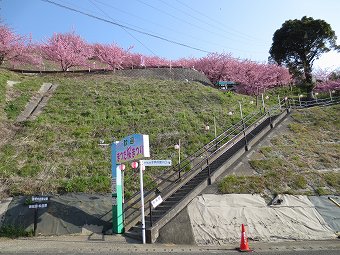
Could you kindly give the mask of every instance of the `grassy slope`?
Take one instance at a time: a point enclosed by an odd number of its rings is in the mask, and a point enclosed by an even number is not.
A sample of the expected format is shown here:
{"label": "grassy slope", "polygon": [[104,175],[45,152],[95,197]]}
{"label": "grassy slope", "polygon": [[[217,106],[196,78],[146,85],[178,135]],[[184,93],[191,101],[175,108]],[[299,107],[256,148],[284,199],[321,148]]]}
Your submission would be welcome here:
{"label": "grassy slope", "polygon": [[[141,133],[150,135],[151,151],[152,158],[159,159],[171,158],[176,165],[177,155],[173,147],[181,138],[183,157],[187,156],[213,138],[213,128],[208,132],[204,132],[204,126],[208,124],[213,127],[213,116],[216,117],[218,133],[238,119],[240,115],[227,116],[228,111],[238,112],[238,101],[243,101],[244,113],[251,112],[254,108],[248,97],[222,93],[212,88],[196,83],[189,83],[177,81],[164,81],[153,79],[134,79],[109,75],[55,75],[39,77],[23,77],[10,73],[1,73],[0,77],[4,81],[12,76],[25,81],[26,86],[21,85],[15,88],[21,89],[21,99],[15,98],[9,102],[0,104],[1,110],[12,123],[19,112],[12,109],[22,109],[33,90],[37,90],[42,82],[54,82],[60,85],[43,112],[35,121],[23,123],[13,139],[0,149],[0,172],[1,184],[6,185],[8,194],[28,194],[44,192],[78,191],[89,192],[110,192],[110,148],[101,148],[98,144],[99,138],[111,143],[113,136],[120,139],[129,134]],[[126,172],[125,185],[128,197],[138,186],[138,178],[130,168]],[[152,179],[160,169],[152,168],[146,175],[146,185],[152,185]]]}
{"label": "grassy slope", "polygon": [[339,131],[340,127],[340,121],[339,117],[340,105],[329,107],[318,107],[295,111],[293,112],[292,117],[293,121],[288,125],[288,131],[273,138],[270,146],[262,147],[257,155],[257,159],[253,157],[250,163],[259,175],[250,177],[245,177],[227,176],[220,184],[220,191],[224,193],[231,193],[235,192],[248,193],[275,193],[308,194],[340,194],[340,172],[338,171],[340,167],[340,135]]}
{"label": "grassy slope", "polygon": [[[119,139],[133,133],[142,133],[150,135],[152,159],[173,159],[173,163],[177,164],[177,153],[173,147],[181,138],[183,158],[213,138],[213,116],[216,117],[218,133],[239,118],[237,101],[242,101],[245,113],[250,112],[255,108],[248,97],[224,93],[197,83],[190,83],[152,79],[137,79],[108,75],[78,75],[24,76],[5,71],[0,71],[0,125],[15,125],[19,129],[13,139],[0,149],[0,184],[8,194],[28,194],[44,192],[76,191],[93,192],[110,192],[110,148],[101,148],[98,144],[99,138],[111,143],[113,135]],[[268,146],[261,149],[261,157],[250,162],[260,175],[251,177],[228,176],[220,186],[222,192],[257,192],[320,193],[340,193],[339,174],[334,172],[321,173],[313,170],[328,168],[339,168],[339,122],[338,117],[339,105],[331,108],[315,108],[294,113],[293,117],[296,121],[289,126],[291,131],[273,139],[271,143],[277,147]],[[42,82],[56,82],[60,85],[42,114],[37,120],[18,125],[13,122],[33,93],[38,90]],[[128,167],[125,180],[126,193],[128,197],[138,186],[138,176]],[[22,81],[11,89],[11,101],[5,102],[6,80]],[[145,177],[146,185],[152,186],[152,178],[164,169],[150,168]],[[209,132],[204,132],[204,127],[207,123],[211,128]],[[275,104],[278,98],[271,96],[270,101]],[[230,111],[236,112],[233,116],[226,115]]]}

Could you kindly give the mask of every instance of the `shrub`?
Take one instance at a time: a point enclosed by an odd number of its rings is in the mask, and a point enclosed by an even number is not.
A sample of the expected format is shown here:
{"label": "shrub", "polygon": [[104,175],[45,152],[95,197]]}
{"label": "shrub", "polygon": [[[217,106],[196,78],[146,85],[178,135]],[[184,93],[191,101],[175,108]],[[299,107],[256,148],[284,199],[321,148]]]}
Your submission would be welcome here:
{"label": "shrub", "polygon": [[26,231],[24,227],[20,226],[8,225],[2,225],[4,226],[0,227],[0,237],[16,238],[19,237],[29,237],[33,236],[33,230]]}

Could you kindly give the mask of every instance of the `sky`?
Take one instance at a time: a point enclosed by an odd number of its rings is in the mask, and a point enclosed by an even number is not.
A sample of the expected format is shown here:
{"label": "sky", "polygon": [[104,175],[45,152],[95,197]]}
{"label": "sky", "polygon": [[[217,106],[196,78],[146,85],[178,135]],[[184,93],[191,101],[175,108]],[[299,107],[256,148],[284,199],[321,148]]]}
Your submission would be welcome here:
{"label": "sky", "polygon": [[[199,58],[207,55],[207,52],[230,53],[233,57],[263,62],[267,62],[274,32],[281,27],[286,20],[293,19],[300,19],[305,16],[322,19],[329,23],[338,37],[337,44],[340,44],[340,0],[170,0],[48,0],[87,14],[82,14],[43,0],[0,0],[0,19],[16,33],[22,35],[31,35],[35,42],[45,41],[55,33],[62,33],[74,31],[89,43],[115,43],[126,49],[133,45],[131,51],[150,56],[154,55],[171,60],[187,57]],[[331,52],[325,54],[314,63],[314,68],[340,69],[340,52]]]}

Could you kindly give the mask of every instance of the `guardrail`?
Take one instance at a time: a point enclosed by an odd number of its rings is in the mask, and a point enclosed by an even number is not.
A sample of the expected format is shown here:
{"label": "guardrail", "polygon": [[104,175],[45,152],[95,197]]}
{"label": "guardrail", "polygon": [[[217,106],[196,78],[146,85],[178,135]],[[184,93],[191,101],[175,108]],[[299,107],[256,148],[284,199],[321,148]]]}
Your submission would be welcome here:
{"label": "guardrail", "polygon": [[295,99],[289,99],[289,103],[292,108],[295,109],[306,108],[316,106],[327,106],[331,105],[338,104],[340,103],[340,97],[330,97],[328,98],[324,98],[320,99],[314,98],[316,99],[307,99],[303,98]]}

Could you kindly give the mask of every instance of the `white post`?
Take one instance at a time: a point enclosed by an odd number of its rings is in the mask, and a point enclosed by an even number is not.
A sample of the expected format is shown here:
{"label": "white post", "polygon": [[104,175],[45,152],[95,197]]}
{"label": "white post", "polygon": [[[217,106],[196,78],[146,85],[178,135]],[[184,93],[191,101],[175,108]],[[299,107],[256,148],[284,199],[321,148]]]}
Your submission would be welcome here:
{"label": "white post", "polygon": [[181,160],[181,155],[180,157],[181,152],[180,154],[181,148],[181,147],[180,138],[178,144],[179,145],[178,152],[178,162],[180,166]]}
{"label": "white post", "polygon": [[[242,106],[240,102],[238,102],[239,104],[240,112],[241,120],[243,120],[243,117]],[[263,99],[263,95],[262,93],[262,97]]]}
{"label": "white post", "polygon": [[329,90],[330,99],[332,102],[332,94],[331,90]]}
{"label": "white post", "polygon": [[145,228],[145,223],[144,206],[144,200],[143,183],[143,172],[144,164],[143,160],[140,160],[140,186],[141,204],[141,213],[142,231],[142,240],[144,245],[146,243]]}
{"label": "white post", "polygon": [[217,133],[216,120],[215,115],[214,118],[214,127],[215,139],[217,137]]}
{"label": "white post", "polygon": [[299,104],[301,108],[301,95],[299,95]]}
{"label": "white post", "polygon": [[265,107],[264,98],[263,92],[261,95],[262,99],[262,106],[264,111],[265,111]]}
{"label": "white post", "polygon": [[280,100],[280,96],[278,94],[278,98],[279,108],[281,112],[281,105]]}

